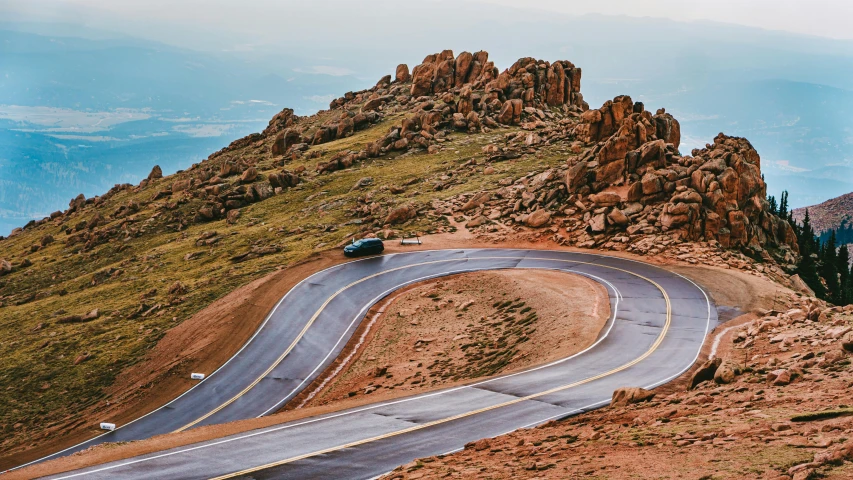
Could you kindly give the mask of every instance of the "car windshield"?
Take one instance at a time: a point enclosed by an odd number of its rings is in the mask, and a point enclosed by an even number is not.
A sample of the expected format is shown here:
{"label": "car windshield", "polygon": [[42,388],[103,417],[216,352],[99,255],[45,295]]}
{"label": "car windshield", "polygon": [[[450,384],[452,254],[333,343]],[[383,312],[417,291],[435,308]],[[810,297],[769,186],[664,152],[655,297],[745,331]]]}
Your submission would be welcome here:
{"label": "car windshield", "polygon": [[356,247],[361,247],[364,243],[364,241],[363,240],[359,240],[355,242],[352,244]]}

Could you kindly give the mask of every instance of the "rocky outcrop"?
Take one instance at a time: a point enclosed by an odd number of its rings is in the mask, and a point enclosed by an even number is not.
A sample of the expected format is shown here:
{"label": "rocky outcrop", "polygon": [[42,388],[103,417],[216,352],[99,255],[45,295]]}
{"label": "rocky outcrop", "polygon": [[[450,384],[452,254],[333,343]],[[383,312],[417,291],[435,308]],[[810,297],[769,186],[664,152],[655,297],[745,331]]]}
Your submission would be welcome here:
{"label": "rocky outcrop", "polygon": [[506,101],[520,100],[522,105],[535,107],[573,105],[579,108],[585,108],[580,92],[581,70],[568,61],[557,61],[552,63],[527,57],[520,59],[500,74],[492,61],[488,61],[488,53],[483,51],[473,53],[463,52],[454,58],[452,51],[446,50],[440,53],[429,55],[412,72],[412,83],[410,94],[414,97],[441,93],[468,86],[472,90],[482,90],[483,94],[476,98],[491,109],[503,112],[500,117],[510,121],[514,118],[507,113]]}
{"label": "rocky outcrop", "polygon": [[163,177],[162,169],[159,165],[155,165],[152,169],[147,178],[148,180],[152,180],[159,179]]}
{"label": "rocky outcrop", "polygon": [[[625,229],[629,232],[648,231],[676,232],[685,241],[715,240],[725,247],[747,247],[759,252],[764,247],[784,247],[796,254],[798,249],[793,229],[786,221],[770,213],[766,197],[766,186],[761,176],[759,155],[747,140],[720,134],[703,149],[694,149],[691,156],[682,156],[679,151],[680,129],[677,120],[662,110],[653,115],[625,95],[607,102],[599,109],[584,112],[574,132],[578,137],[597,144],[585,156],[574,161],[567,171],[565,182],[567,190],[582,197],[616,186],[627,186],[627,192],[621,204],[637,211],[626,224],[620,213],[616,215],[619,221],[606,221],[605,229]],[[589,224],[592,231],[601,232],[600,220]]]}
{"label": "rocky outcrop", "polygon": [[293,110],[289,108],[285,108],[271,119],[267,127],[262,134],[266,136],[275,134],[294,125],[298,121],[299,117],[294,114]]}

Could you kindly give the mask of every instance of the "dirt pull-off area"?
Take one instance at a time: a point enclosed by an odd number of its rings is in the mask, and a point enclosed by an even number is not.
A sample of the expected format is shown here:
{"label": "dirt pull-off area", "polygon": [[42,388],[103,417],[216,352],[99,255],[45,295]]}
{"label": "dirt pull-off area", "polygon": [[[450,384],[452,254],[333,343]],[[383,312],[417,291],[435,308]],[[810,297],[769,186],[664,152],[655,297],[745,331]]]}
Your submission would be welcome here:
{"label": "dirt pull-off area", "polygon": [[583,276],[554,271],[526,270],[503,270],[499,271],[467,273],[420,283],[392,297],[365,321],[341,356],[343,364],[334,365],[291,406],[297,407],[325,405],[353,397],[368,395],[377,400],[411,394],[522,369],[572,355],[593,343],[609,317],[610,309],[607,291],[602,285]]}

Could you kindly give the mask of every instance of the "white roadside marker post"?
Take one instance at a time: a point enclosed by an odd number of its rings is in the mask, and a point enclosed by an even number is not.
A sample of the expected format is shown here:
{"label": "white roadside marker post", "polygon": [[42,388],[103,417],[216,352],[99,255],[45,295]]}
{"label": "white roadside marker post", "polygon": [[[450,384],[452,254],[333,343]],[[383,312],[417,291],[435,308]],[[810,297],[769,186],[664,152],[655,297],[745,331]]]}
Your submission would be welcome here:
{"label": "white roadside marker post", "polygon": [[205,378],[205,374],[201,373],[191,373],[191,379],[196,380],[202,380]]}

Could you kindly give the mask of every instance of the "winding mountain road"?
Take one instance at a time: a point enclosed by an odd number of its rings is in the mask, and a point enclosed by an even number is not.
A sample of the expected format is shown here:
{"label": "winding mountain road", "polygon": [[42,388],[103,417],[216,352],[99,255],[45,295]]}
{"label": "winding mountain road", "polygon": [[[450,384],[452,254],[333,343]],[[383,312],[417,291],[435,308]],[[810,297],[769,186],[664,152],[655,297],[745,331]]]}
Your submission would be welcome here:
{"label": "winding mountain road", "polygon": [[692,281],[661,268],[628,259],[578,252],[505,249],[461,249],[411,252],[372,257],[331,267],[303,280],[282,298],[250,341],[230,361],[186,393],[156,411],[118,429],[57,454],[67,454],[97,443],[134,440],[195,427],[266,415],[275,411],[312,382],[340,353],[370,307],[395,290],[426,279],[470,271],[513,268],[558,270],[584,275],[606,286],[610,299],[612,315],[596,342],[581,353],[543,366],[467,385],[309,418],[209,441],[56,475],[48,478],[178,478],[371,478],[415,458],[454,451],[470,441],[590,410],[608,404],[613,390],[623,386],[655,387],[680,375],[694,363],[710,326],[716,321],[716,310],[706,294]]}

